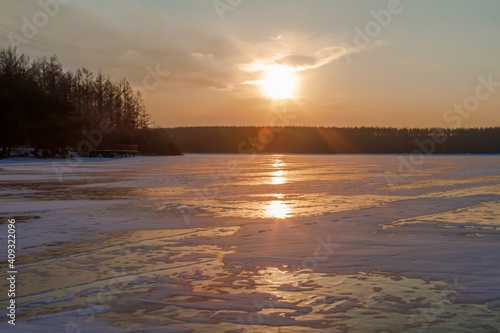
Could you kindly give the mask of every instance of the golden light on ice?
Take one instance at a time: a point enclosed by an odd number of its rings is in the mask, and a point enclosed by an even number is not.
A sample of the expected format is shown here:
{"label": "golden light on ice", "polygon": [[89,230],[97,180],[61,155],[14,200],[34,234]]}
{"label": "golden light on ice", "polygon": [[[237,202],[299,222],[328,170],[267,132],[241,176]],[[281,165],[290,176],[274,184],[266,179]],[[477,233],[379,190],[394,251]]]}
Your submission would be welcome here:
{"label": "golden light on ice", "polygon": [[271,172],[272,179],[271,180],[271,184],[276,185],[284,184],[286,182],[285,171],[281,170],[279,170]]}
{"label": "golden light on ice", "polygon": [[290,209],[286,204],[281,201],[274,201],[270,202],[267,208],[267,215],[272,218],[278,218],[283,219],[287,217],[289,215]]}
{"label": "golden light on ice", "polygon": [[278,159],[275,159],[271,165],[275,168],[279,168],[284,166],[284,162],[283,164],[282,160]]}
{"label": "golden light on ice", "polygon": [[277,100],[294,98],[295,96],[298,84],[298,78],[295,74],[290,68],[284,67],[273,67],[275,68],[265,69],[260,85],[264,94],[268,96],[269,98]]}

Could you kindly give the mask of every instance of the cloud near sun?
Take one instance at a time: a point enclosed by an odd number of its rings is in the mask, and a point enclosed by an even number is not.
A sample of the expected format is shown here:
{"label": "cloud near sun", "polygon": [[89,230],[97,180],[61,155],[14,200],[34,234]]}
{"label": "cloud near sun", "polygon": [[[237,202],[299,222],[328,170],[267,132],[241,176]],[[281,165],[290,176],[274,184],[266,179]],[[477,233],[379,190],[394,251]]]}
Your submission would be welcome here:
{"label": "cloud near sun", "polygon": [[295,54],[283,55],[279,54],[271,58],[265,59],[258,59],[248,64],[243,65],[242,69],[248,72],[258,72],[267,70],[271,68],[285,67],[292,71],[297,72],[318,68],[333,62],[352,53],[359,52],[359,50],[355,48],[349,48],[342,46],[330,46],[319,50],[312,55]]}
{"label": "cloud near sun", "polygon": [[341,46],[330,46],[321,49],[312,55],[293,54],[283,55],[279,54],[273,57],[265,59],[258,59],[248,64],[243,65],[242,69],[247,72],[261,74],[260,79],[246,81],[243,83],[259,86],[265,95],[272,99],[283,99],[294,98],[299,84],[299,78],[295,73],[318,68],[333,62],[354,52],[360,52],[356,49],[351,49]]}

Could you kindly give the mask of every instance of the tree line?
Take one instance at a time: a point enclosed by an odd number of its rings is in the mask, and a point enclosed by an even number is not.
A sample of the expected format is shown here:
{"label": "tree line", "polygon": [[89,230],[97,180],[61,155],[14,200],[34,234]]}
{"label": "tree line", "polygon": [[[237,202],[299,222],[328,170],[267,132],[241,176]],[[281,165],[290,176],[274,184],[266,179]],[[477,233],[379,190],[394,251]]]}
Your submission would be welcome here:
{"label": "tree line", "polygon": [[149,128],[150,118],[140,94],[134,92],[128,81],[124,78],[115,82],[99,71],[97,75],[83,66],[75,71],[64,70],[56,55],[31,60],[28,56],[19,53],[16,48],[0,48],[0,104],[2,108],[0,115],[0,139],[1,155],[8,156],[12,146],[29,145],[35,149],[36,155],[51,157],[57,154],[64,155],[68,147],[76,148],[79,141],[85,139],[85,134],[95,130],[104,119],[110,123],[114,129],[109,135],[104,136],[99,145],[109,145],[115,143],[130,143],[143,142],[143,147],[150,153],[157,151],[162,154],[176,153],[175,145],[158,130]]}
{"label": "tree line", "polygon": [[500,154],[500,127],[482,128],[406,128],[372,127],[255,127],[248,126],[234,127],[216,127],[187,127],[166,129],[167,133],[178,145],[181,151],[185,153],[335,153],[409,153],[465,154]]}
{"label": "tree line", "polygon": [[[421,150],[424,154],[432,145],[432,153],[452,154],[465,153],[500,153],[500,127],[482,128],[401,128],[379,127],[271,127],[233,126],[166,128],[150,128],[150,116],[139,93],[135,94],[126,78],[115,82],[101,72],[96,74],[83,67],[73,71],[65,71],[57,56],[45,57],[31,60],[26,55],[18,53],[17,48],[0,48],[0,157],[10,155],[11,147],[28,145],[34,148],[36,157],[65,156],[67,148],[78,149],[81,142],[91,142],[94,148],[120,143],[138,145],[141,153],[166,155],[183,153],[412,153]],[[103,126],[106,121],[106,134],[97,132]],[[432,141],[437,132],[444,140]]]}

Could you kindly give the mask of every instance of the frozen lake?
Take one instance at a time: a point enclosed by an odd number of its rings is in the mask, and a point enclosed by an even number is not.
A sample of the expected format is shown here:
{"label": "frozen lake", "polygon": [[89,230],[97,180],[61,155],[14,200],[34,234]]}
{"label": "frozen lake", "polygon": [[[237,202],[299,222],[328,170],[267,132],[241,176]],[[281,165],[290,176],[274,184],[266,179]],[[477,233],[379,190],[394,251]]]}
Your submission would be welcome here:
{"label": "frozen lake", "polygon": [[[16,332],[409,332],[500,332],[500,156],[294,155],[188,155],[176,157],[141,157],[126,159],[84,159],[80,161],[17,159],[0,160],[1,262],[7,259],[6,242],[7,220],[14,217],[17,222],[17,321],[14,331],[3,312],[0,330]],[[1,304],[7,304],[6,291],[0,296]]]}

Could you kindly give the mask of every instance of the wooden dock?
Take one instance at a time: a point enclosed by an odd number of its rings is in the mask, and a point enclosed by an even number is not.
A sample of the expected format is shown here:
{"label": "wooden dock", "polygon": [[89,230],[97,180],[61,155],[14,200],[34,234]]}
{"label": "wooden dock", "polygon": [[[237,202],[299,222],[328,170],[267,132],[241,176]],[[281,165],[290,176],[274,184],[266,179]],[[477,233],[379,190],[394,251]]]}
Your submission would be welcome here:
{"label": "wooden dock", "polygon": [[135,155],[139,153],[138,149],[138,145],[118,144],[108,146],[103,146],[90,152],[89,157],[135,157]]}

